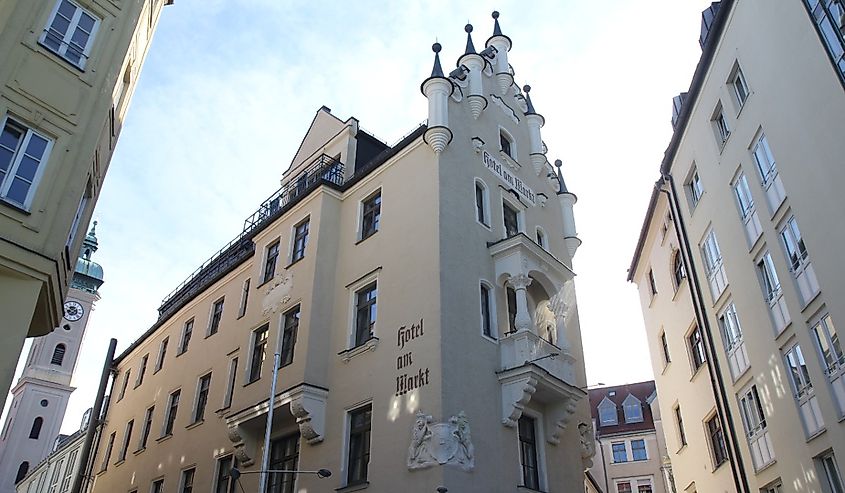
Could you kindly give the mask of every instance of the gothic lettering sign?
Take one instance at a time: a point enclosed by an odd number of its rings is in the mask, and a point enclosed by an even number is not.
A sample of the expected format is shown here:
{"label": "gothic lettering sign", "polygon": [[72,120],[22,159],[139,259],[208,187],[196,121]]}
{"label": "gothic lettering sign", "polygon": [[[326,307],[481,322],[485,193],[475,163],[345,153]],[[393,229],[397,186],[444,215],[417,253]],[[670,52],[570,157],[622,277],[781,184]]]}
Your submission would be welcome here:
{"label": "gothic lettering sign", "polygon": [[512,173],[488,152],[484,150],[482,155],[483,163],[486,167],[512,189],[516,191],[518,195],[526,200],[532,206],[536,205],[536,196],[534,191],[530,188],[519,178]]}
{"label": "gothic lettering sign", "polygon": [[412,342],[424,336],[423,318],[418,323],[414,323],[410,325],[404,325],[398,328],[397,333],[397,347],[399,351],[396,362],[396,369],[401,372],[396,375],[396,388],[395,395],[400,396],[417,389],[430,383],[430,368],[427,367],[415,366],[413,351],[409,350],[413,346]]}

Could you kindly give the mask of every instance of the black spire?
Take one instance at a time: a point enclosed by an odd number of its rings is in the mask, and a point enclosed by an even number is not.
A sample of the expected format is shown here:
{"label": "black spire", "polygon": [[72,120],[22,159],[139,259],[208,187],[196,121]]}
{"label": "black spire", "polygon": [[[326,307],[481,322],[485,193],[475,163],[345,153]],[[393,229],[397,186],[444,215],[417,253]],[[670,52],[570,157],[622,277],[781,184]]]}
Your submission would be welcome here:
{"label": "black spire", "polygon": [[467,34],[467,40],[465,54],[477,54],[472,40],[471,34],[473,30],[473,26],[468,23],[465,27],[465,31]]}
{"label": "black spire", "polygon": [[527,85],[523,86],[523,90],[525,93],[527,108],[526,114],[536,114],[536,112],[532,103],[531,100],[529,93],[531,89],[530,85],[525,84]]}
{"label": "black spire", "polygon": [[555,160],[555,165],[557,168],[557,175],[559,183],[559,188],[558,195],[570,193],[566,186],[563,178],[561,169],[562,165],[562,161],[559,159]]}
{"label": "black spire", "polygon": [[497,11],[493,11],[492,13],[492,17],[494,20],[494,25],[493,36],[501,36],[503,35],[500,27],[498,19],[499,17],[499,12]]}
{"label": "black spire", "polygon": [[432,49],[435,54],[434,66],[430,77],[444,77],[444,75],[439,57],[439,53],[442,49],[441,45],[437,42],[432,45]]}

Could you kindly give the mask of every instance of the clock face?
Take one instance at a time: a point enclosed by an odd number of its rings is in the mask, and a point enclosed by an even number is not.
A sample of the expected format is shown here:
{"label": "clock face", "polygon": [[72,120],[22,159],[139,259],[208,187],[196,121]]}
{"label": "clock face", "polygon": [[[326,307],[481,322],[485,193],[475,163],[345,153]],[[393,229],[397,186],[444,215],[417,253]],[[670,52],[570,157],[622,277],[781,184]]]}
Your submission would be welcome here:
{"label": "clock face", "polygon": [[64,304],[64,316],[67,320],[72,321],[77,321],[82,318],[84,312],[84,308],[79,302],[75,301],[69,301]]}

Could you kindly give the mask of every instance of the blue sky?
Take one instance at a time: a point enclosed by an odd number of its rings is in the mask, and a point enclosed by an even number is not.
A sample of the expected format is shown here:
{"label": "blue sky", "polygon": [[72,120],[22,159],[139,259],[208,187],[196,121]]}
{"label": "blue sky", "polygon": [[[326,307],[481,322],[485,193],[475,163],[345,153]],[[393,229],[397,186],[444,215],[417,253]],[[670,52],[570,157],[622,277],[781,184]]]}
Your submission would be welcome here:
{"label": "blue sky", "polygon": [[491,10],[499,10],[502,29],[514,42],[508,59],[515,68],[517,84],[531,84],[534,107],[547,118],[543,133],[551,160],[562,158],[568,187],[579,196],[575,217],[583,244],[574,260],[589,383],[619,384],[653,378],[636,290],[626,282],[626,274],[658,167],[670,135],[671,98],[687,88],[700,52],[698,45],[700,11],[711,3],[703,0],[505,1],[347,2],[260,0],[180,0],[165,8],[94,214],[101,249],[94,258],[104,266],[106,279],[96,311],[92,314],[63,431],[74,431],[85,408],[91,405],[109,337],[117,337],[120,352],[155,321],[160,300],[212,254],[241,231],[244,220],[277,186],[316,110],[326,104],[341,120],[354,115],[369,132],[392,144],[426,118],[426,104],[418,85],[430,73],[434,38],[443,45],[443,65],[452,68],[465,43],[464,23],[471,21],[477,48],[492,34]]}

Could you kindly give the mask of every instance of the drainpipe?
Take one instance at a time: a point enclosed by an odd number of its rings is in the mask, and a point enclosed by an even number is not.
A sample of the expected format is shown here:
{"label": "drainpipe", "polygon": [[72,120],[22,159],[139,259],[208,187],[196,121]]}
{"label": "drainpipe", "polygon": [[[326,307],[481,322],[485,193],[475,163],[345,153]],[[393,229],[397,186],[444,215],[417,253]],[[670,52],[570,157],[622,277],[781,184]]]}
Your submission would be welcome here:
{"label": "drainpipe", "polygon": [[667,190],[661,186],[660,191],[667,194],[676,226],[675,230],[679,244],[683,246],[682,251],[691,288],[690,294],[698,326],[702,329],[709,353],[707,366],[712,389],[716,398],[717,415],[723,430],[728,430],[729,444],[726,448],[734,482],[738,492],[751,493],[738,443],[736,431],[728,404],[728,398],[713,339],[709,321],[705,314],[705,306],[697,273],[693,259],[686,226],[681,217],[677,192],[673,177],[670,173],[665,173],[662,177],[663,183],[668,183],[671,190]]}
{"label": "drainpipe", "polygon": [[89,421],[78,464],[80,465],[75,475],[71,493],[81,493],[83,486],[83,481],[88,478],[89,465],[94,437],[96,430],[101,423],[101,411],[103,404],[106,388],[113,369],[113,363],[117,340],[112,338],[109,345],[101,376],[99,387],[96,396]]}

